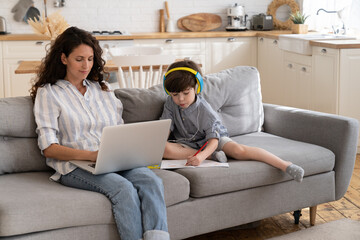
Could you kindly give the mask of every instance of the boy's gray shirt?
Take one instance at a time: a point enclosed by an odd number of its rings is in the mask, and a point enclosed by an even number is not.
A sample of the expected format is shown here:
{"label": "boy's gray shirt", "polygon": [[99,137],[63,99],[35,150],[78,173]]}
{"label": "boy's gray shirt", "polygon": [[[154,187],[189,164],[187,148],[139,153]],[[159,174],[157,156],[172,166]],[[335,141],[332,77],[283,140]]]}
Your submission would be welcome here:
{"label": "boy's gray shirt", "polygon": [[164,105],[164,110],[160,119],[171,119],[172,121],[170,129],[175,137],[175,142],[185,144],[195,149],[199,149],[207,141],[212,138],[219,138],[228,135],[227,129],[222,125],[220,118],[210,105],[201,95],[196,95],[196,101],[187,108],[183,109],[174,103],[171,96],[168,96]]}

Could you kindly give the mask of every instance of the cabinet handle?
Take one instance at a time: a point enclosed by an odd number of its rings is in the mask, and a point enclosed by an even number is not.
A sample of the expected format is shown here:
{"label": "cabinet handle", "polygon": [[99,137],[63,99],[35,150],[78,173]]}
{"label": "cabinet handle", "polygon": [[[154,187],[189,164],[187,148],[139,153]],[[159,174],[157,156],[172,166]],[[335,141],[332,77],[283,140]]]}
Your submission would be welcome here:
{"label": "cabinet handle", "polygon": [[274,39],[273,44],[277,45],[279,43],[277,42],[279,41],[275,40]]}
{"label": "cabinet handle", "polygon": [[322,53],[324,54],[328,52],[327,51],[326,49],[322,49],[321,52]]}
{"label": "cabinet handle", "polygon": [[258,40],[261,42],[265,41],[264,40],[262,37]]}
{"label": "cabinet handle", "polygon": [[303,67],[300,69],[304,72],[306,72],[307,71],[306,67]]}
{"label": "cabinet handle", "polygon": [[293,68],[293,64],[289,63],[291,64],[288,64],[288,68],[291,68],[289,69]]}
{"label": "cabinet handle", "polygon": [[44,45],[44,42],[42,41],[38,41],[34,44],[37,45],[41,45],[39,46]]}
{"label": "cabinet handle", "polygon": [[229,42],[235,42],[235,38],[231,37],[226,40]]}
{"label": "cabinet handle", "polygon": [[175,41],[171,39],[167,39],[166,41],[165,39],[165,43],[170,44],[171,44]]}

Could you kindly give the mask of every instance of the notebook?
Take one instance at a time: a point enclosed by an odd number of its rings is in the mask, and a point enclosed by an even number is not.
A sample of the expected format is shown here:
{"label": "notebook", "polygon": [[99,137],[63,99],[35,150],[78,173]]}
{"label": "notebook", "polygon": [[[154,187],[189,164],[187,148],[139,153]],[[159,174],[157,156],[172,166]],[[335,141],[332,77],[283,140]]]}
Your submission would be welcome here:
{"label": "notebook", "polygon": [[96,163],[89,161],[81,161],[75,160],[69,161],[79,167],[96,175],[101,174],[126,170],[139,167],[160,164],[162,159],[166,142],[169,134],[171,119],[166,119],[164,120],[160,120],[127,124],[105,127],[103,130]]}

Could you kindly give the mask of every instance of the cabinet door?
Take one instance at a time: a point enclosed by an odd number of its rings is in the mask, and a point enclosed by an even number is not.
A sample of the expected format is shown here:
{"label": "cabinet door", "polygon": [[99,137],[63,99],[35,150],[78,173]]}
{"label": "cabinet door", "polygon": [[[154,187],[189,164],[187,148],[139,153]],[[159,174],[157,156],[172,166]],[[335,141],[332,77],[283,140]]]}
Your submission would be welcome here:
{"label": "cabinet door", "polygon": [[[19,60],[15,60],[12,59],[8,60],[4,60],[4,86],[5,90],[4,97],[28,96],[29,96],[29,90],[36,75],[37,74],[15,74],[15,70],[16,70],[19,64]],[[39,60],[37,59],[29,59],[32,60]]]}
{"label": "cabinet door", "polygon": [[[339,99],[339,114],[357,119],[360,123],[360,109],[359,105],[360,101],[360,93],[359,95],[360,83],[359,79],[360,73],[360,49],[340,49],[340,76]],[[360,140],[358,142],[358,152],[360,151],[359,147],[360,143]],[[360,134],[358,138],[360,139]]]}
{"label": "cabinet door", "polygon": [[294,103],[294,107],[306,109],[312,109],[311,96],[311,73],[312,69],[311,66],[310,66],[295,64],[296,72],[297,73],[296,78],[296,82],[293,87],[292,90],[292,102]]}
{"label": "cabinet door", "polygon": [[36,59],[38,60],[43,58],[46,54],[46,49],[50,47],[50,41],[4,41],[3,46],[3,58],[6,59],[15,59],[19,60],[28,59]]}
{"label": "cabinet door", "polygon": [[222,70],[242,65],[247,66],[257,66],[257,39],[253,37],[243,37],[235,38],[232,37],[228,38],[212,38],[206,39],[206,65],[208,69],[207,73],[211,73],[218,72]]}
{"label": "cabinet door", "polygon": [[49,45],[50,41],[3,41],[3,77],[4,97],[27,96],[29,95],[29,90],[32,84],[32,80],[35,76],[35,74],[15,74],[15,71],[22,60],[41,60],[46,54],[46,49]]}
{"label": "cabinet door", "polygon": [[339,49],[334,49],[317,47],[313,47],[312,63],[313,67],[313,77],[312,99],[313,103],[312,106],[313,110],[330,113],[337,114],[338,112],[338,87],[339,79],[338,75],[339,63]]}
{"label": "cabinet door", "polygon": [[290,61],[284,61],[283,64],[283,74],[284,82],[283,87],[284,91],[283,98],[283,103],[280,105],[295,107],[296,104],[294,98],[296,97],[292,96],[295,88],[294,86],[297,82],[297,75],[296,71],[297,65],[294,63]]}
{"label": "cabinet door", "polygon": [[285,82],[284,86],[286,90],[286,97],[287,101],[286,105],[293,107],[307,109],[311,109],[311,83],[312,79],[311,70],[312,70],[311,63],[311,56],[308,56],[284,51],[284,72]]}
{"label": "cabinet door", "polygon": [[278,48],[278,40],[259,37],[258,40],[258,68],[260,75],[263,102],[283,105],[286,103],[285,98],[284,77],[283,74],[283,51]]}
{"label": "cabinet door", "polygon": [[0,98],[3,98],[4,96],[4,82],[3,78],[4,80],[3,71],[3,56],[2,58],[3,54],[2,52],[3,44],[1,40],[0,42]]}
{"label": "cabinet door", "polygon": [[163,53],[168,54],[175,55],[179,59],[190,59],[197,63],[201,63],[203,73],[206,73],[205,52],[205,41],[200,38],[195,38],[191,39],[146,39],[134,40],[134,46],[141,46],[160,47],[163,49]]}
{"label": "cabinet door", "polygon": [[284,74],[286,81],[284,85],[285,89],[286,89],[285,96],[286,101],[285,105],[298,108],[307,109],[311,109],[311,66],[301,65],[300,64],[288,61],[284,61],[285,66],[284,67]]}

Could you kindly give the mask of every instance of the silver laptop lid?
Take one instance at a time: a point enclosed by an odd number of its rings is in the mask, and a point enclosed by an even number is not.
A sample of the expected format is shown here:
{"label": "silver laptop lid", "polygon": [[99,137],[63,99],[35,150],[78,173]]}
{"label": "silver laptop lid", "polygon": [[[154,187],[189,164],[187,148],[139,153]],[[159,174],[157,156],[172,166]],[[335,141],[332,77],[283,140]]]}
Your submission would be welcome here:
{"label": "silver laptop lid", "polygon": [[160,120],[127,124],[105,127],[102,132],[101,141],[94,174],[99,174],[126,170],[138,167],[160,164],[164,151],[169,132],[171,120],[169,118],[165,120]]}

